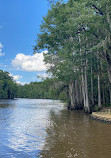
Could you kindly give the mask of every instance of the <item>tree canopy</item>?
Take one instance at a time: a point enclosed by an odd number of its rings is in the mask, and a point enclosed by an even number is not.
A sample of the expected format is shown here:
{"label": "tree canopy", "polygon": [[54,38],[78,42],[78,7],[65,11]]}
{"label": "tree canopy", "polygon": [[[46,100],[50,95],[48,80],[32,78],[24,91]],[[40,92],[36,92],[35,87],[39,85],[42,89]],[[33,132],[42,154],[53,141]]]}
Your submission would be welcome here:
{"label": "tree canopy", "polygon": [[14,99],[16,96],[17,90],[17,86],[15,82],[14,83],[13,79],[8,72],[7,72],[0,70],[0,99]]}
{"label": "tree canopy", "polygon": [[65,85],[61,82],[56,79],[47,79],[41,82],[32,82],[29,84],[22,85],[18,85],[18,89],[17,96],[19,98],[29,98],[34,99],[32,98],[37,99],[59,99],[65,101],[67,101],[67,95],[66,90],[67,92],[67,86]]}
{"label": "tree canopy", "polygon": [[92,1],[90,0],[79,1],[73,0],[68,1],[54,1],[47,14],[43,19],[41,26],[41,33],[37,37],[37,43],[35,47],[35,51],[40,51],[46,49],[48,50],[48,53],[44,55],[46,64],[50,64],[48,71],[52,73],[54,77],[58,79],[68,85],[68,90],[71,104],[70,107],[72,109],[79,109],[83,106],[86,112],[90,112],[93,105],[98,104],[98,108],[102,108],[102,104],[111,103],[111,90],[110,86],[111,82],[111,55],[110,50],[111,40],[110,36],[111,32],[111,4],[110,0],[105,1],[103,0]]}

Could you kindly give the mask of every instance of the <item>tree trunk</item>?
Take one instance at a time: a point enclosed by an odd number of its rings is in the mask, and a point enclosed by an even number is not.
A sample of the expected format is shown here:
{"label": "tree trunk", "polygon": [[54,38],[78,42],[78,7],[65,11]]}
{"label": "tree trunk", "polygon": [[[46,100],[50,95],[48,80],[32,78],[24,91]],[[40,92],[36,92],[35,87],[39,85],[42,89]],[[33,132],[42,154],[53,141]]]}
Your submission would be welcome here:
{"label": "tree trunk", "polygon": [[[83,39],[84,43],[84,49],[83,47],[84,51],[84,55],[85,59],[84,57],[85,61],[82,62],[83,67],[82,70],[82,89],[83,93],[84,107],[84,111],[88,113],[90,113],[89,101],[88,94],[88,90],[87,75],[87,69],[88,65],[86,56],[87,56],[86,48],[87,42],[87,40],[85,36],[83,36],[84,41]],[[81,40],[79,35],[79,42],[81,45]],[[80,51],[82,54],[81,50],[81,46],[80,49]]]}
{"label": "tree trunk", "polygon": [[110,5],[108,4],[106,4],[106,18],[109,25],[109,26],[111,32],[111,19],[109,11],[110,9]]}
{"label": "tree trunk", "polygon": [[82,71],[82,89],[83,97],[84,107],[86,103],[85,92],[85,86],[84,75]]}
{"label": "tree trunk", "polygon": [[107,68],[109,81],[111,84],[111,47],[110,49],[111,45],[111,32],[110,34],[111,30],[111,21],[110,10],[110,6],[107,2],[106,7],[106,19],[109,26],[110,32],[108,29],[107,32],[107,36],[106,34],[107,38],[105,39],[107,39],[105,44],[104,45],[104,53],[106,60],[107,64]]}
{"label": "tree trunk", "polygon": [[78,82],[79,81],[75,80],[75,99],[76,107],[77,105],[79,109],[79,103],[80,105],[79,100],[79,87]]}
{"label": "tree trunk", "polygon": [[85,112],[91,113],[90,112],[89,102],[88,95],[88,91],[87,78],[87,69],[85,66],[84,73],[83,75],[82,73],[82,88],[83,92],[84,104],[84,108]]}
{"label": "tree trunk", "polygon": [[94,104],[94,95],[93,88],[93,84],[92,71],[92,66],[91,69],[91,101],[93,106]]}
{"label": "tree trunk", "polygon": [[107,66],[108,68],[108,76],[110,84],[111,84],[111,65],[108,64]]}
{"label": "tree trunk", "polygon": [[109,89],[110,101],[110,105],[111,103],[111,83],[109,83]]}
{"label": "tree trunk", "polygon": [[69,94],[71,101],[70,109],[72,109],[70,110],[76,109],[75,100],[74,87],[74,81],[72,79],[69,84]]}
{"label": "tree trunk", "polygon": [[68,109],[70,109],[70,106],[71,104],[69,100],[70,99],[69,92],[69,86],[67,86],[66,94],[68,99],[68,103],[67,101],[68,106],[67,104]]}
{"label": "tree trunk", "polygon": [[82,89],[82,85],[80,85],[80,95],[79,99],[80,97],[80,103],[82,109],[83,107],[83,96]]}
{"label": "tree trunk", "polygon": [[105,97],[104,86],[103,89],[103,105],[105,105]]}
{"label": "tree trunk", "polygon": [[100,110],[102,106],[101,105],[101,95],[100,82],[100,71],[99,60],[99,56],[97,56],[98,66],[98,107]]}
{"label": "tree trunk", "polygon": [[98,107],[101,108],[101,96],[100,83],[100,75],[98,73]]}
{"label": "tree trunk", "polygon": [[89,113],[90,112],[89,103],[88,94],[88,90],[87,77],[87,71],[85,66],[85,94],[86,100],[85,111]]}

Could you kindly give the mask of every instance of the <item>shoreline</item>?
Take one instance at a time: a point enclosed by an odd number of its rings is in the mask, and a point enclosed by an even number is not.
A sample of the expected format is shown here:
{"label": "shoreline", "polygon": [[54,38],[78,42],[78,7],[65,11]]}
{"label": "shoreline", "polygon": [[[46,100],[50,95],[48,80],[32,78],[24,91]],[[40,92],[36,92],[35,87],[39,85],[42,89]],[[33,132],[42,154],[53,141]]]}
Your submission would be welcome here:
{"label": "shoreline", "polygon": [[111,123],[111,110],[110,112],[111,109],[104,109],[104,110],[97,112],[91,112],[93,113],[89,116],[93,119],[101,122],[107,123]]}

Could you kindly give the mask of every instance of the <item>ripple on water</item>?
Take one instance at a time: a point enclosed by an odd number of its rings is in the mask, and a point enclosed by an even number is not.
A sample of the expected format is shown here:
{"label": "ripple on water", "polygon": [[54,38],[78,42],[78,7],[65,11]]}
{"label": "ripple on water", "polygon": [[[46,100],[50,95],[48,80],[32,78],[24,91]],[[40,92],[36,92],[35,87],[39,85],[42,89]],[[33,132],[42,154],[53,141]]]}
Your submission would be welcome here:
{"label": "ripple on water", "polygon": [[[88,115],[86,115],[81,111],[78,112],[74,111],[68,111],[63,105],[63,104],[58,101],[49,100],[25,99],[20,99],[16,100],[10,100],[0,101],[0,104],[2,104],[2,107],[0,107],[0,158],[41,158],[39,157],[46,158],[65,158],[69,157],[76,158],[111,158],[111,138],[110,133],[111,129],[111,125],[98,122],[90,119]],[[4,103],[7,106],[3,106]]]}
{"label": "ripple on water", "polygon": [[[20,99],[16,100],[0,100],[0,158],[9,158],[15,158],[13,157],[20,158],[37,157],[38,153],[43,147],[45,143],[45,139],[47,135],[46,128],[51,125],[50,124],[50,110],[52,109],[58,111],[64,107],[59,102],[59,101],[35,99]],[[60,107],[57,107],[59,103]]]}

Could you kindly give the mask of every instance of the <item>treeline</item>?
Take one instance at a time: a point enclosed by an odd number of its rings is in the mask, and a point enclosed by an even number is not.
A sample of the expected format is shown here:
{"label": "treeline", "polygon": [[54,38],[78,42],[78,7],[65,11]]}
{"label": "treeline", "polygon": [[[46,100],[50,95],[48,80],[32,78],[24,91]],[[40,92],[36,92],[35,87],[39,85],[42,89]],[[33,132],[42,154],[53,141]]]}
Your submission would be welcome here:
{"label": "treeline", "polygon": [[13,79],[8,72],[7,72],[0,70],[0,99],[14,99],[16,97],[17,93],[17,86],[15,82],[14,83]]}
{"label": "treeline", "polygon": [[16,86],[18,87],[17,96],[19,98],[29,98],[34,99],[32,98],[37,99],[58,99],[62,100],[66,102],[67,100],[66,92],[66,88],[63,86],[66,86],[62,84],[64,83],[60,83],[57,79],[47,79],[41,82],[31,82],[30,84],[20,85]]}
{"label": "treeline", "polygon": [[0,70],[0,99],[6,99],[23,98],[40,99],[58,99],[62,100],[66,102],[68,101],[67,96],[67,87],[61,82],[57,80],[59,79],[47,79],[41,82],[31,82],[30,84],[20,85],[22,84],[17,84],[10,75],[10,73]]}
{"label": "treeline", "polygon": [[41,32],[37,38],[37,43],[34,49],[35,53],[42,50],[47,49],[49,53],[44,54],[45,58],[45,62],[50,65],[48,72],[51,72],[54,78],[56,78],[64,84],[67,88],[67,98],[70,97],[69,106],[70,109],[80,109],[84,107],[85,112],[90,112],[93,106],[97,105],[98,109],[102,109],[102,105],[111,104],[111,1],[109,0],[96,0],[68,0],[68,2],[64,1],[59,1],[57,2],[53,0],[53,3],[49,10],[47,14],[43,19],[41,26]]}

